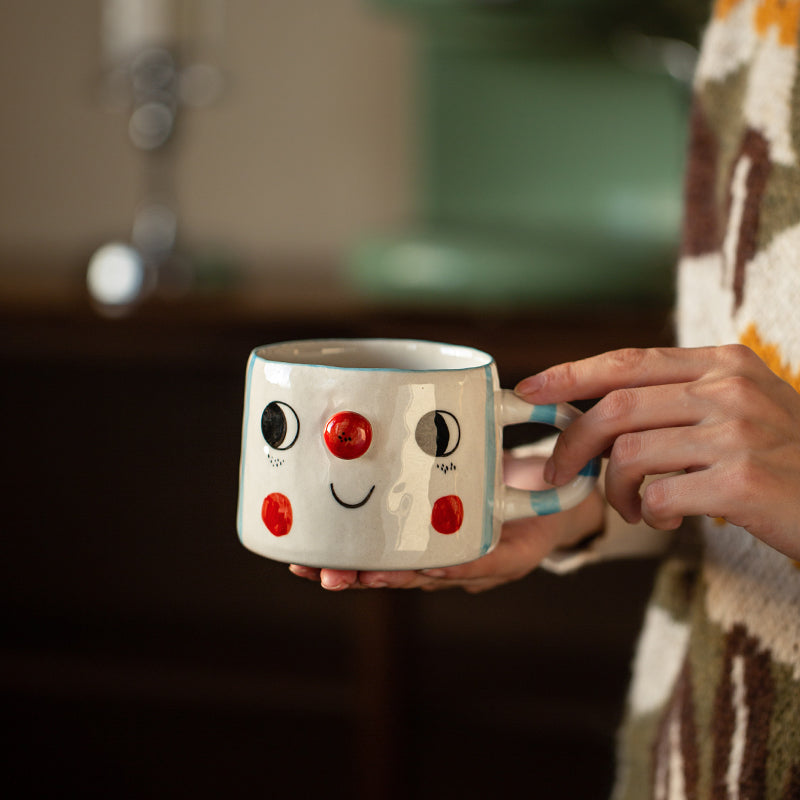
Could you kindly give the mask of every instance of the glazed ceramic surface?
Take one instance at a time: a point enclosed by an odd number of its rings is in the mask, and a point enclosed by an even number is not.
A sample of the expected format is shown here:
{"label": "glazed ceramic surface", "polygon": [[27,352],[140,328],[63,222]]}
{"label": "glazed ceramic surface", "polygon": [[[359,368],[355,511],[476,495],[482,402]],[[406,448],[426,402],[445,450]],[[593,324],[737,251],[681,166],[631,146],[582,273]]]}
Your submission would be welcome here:
{"label": "glazed ceramic surface", "polygon": [[532,406],[499,387],[495,363],[489,355],[470,348],[411,340],[323,340],[281,343],[258,348],[251,353],[247,368],[237,529],[242,543],[253,552],[280,561],[310,566],[355,569],[419,569],[463,563],[487,553],[496,545],[503,519],[552,513],[575,505],[590,492],[598,474],[594,461],[566,488],[527,493],[501,484],[501,425],[535,420],[563,428],[580,413],[569,406]]}

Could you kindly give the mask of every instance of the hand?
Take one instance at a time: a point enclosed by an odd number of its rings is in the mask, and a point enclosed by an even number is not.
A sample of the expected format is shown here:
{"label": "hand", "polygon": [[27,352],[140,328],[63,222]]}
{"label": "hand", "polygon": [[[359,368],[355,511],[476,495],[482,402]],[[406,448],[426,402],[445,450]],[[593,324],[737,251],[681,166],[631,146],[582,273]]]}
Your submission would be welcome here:
{"label": "hand", "polygon": [[[800,559],[800,394],[778,377],[751,350],[738,344],[719,348],[622,350],[554,367],[521,382],[515,391],[528,402],[546,403],[602,397],[600,401],[563,433],[545,470],[545,477],[556,486],[568,482],[589,459],[605,452],[609,457],[605,484],[607,501],[631,524],[642,519],[656,529],[676,529],[686,515],[705,515],[725,518],[790,557]],[[645,476],[661,476],[648,485],[640,496],[639,491]]]}
{"label": "hand", "polygon": [[[596,491],[574,509],[553,515],[516,520],[503,525],[499,543],[492,552],[470,563],[439,569],[415,571],[367,571],[319,569],[293,565],[289,568],[296,575],[320,583],[323,588],[336,591],[353,588],[418,588],[429,590],[459,587],[471,593],[477,593],[522,578],[531,571],[557,546],[569,546],[602,527],[604,502]],[[519,459],[506,455],[504,471],[505,480],[510,485],[526,489],[539,489],[546,485],[542,478],[543,458]]]}

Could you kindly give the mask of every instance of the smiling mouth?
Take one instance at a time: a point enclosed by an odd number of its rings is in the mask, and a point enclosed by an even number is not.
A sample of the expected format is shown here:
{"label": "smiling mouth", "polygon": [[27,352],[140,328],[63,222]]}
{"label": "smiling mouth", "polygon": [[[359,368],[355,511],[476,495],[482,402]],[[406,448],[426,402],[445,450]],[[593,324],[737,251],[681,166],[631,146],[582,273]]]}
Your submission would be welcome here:
{"label": "smiling mouth", "polygon": [[348,503],[339,498],[334,488],[333,483],[331,483],[330,486],[331,492],[337,503],[346,508],[351,509],[356,509],[365,505],[370,498],[375,488],[375,485],[372,486],[365,497],[360,502],[354,503]]}

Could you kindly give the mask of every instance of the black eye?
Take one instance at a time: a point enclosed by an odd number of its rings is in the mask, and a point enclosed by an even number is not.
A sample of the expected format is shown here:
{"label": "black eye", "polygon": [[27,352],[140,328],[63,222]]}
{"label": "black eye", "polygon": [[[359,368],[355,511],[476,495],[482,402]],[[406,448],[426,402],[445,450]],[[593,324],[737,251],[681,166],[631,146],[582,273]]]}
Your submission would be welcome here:
{"label": "black eye", "polygon": [[427,412],[420,420],[417,426],[415,436],[417,443],[426,454],[437,457],[450,456],[457,448],[460,440],[460,426],[455,416],[449,412],[441,410]]}
{"label": "black eye", "polygon": [[296,413],[288,404],[278,401],[273,401],[267,405],[262,414],[261,421],[261,431],[266,442],[273,448],[277,450],[287,450],[294,444],[299,433],[299,420]]}

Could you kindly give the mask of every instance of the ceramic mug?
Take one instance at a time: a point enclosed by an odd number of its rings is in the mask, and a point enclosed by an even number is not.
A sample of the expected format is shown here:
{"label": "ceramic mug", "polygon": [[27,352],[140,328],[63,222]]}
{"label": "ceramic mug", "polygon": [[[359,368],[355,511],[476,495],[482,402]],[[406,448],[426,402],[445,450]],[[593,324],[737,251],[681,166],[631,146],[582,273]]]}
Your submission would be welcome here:
{"label": "ceramic mug", "polygon": [[282,562],[343,569],[388,570],[442,567],[471,561],[489,552],[497,543],[504,520],[554,513],[575,506],[591,492],[599,471],[598,461],[591,461],[572,482],[562,487],[530,492],[508,487],[502,481],[502,426],[533,421],[563,429],[582,412],[567,404],[532,406],[500,386],[493,357],[468,347],[416,340],[365,339],[299,341],[274,344],[253,349],[247,365],[238,505],[238,532],[243,545],[256,553]]}

